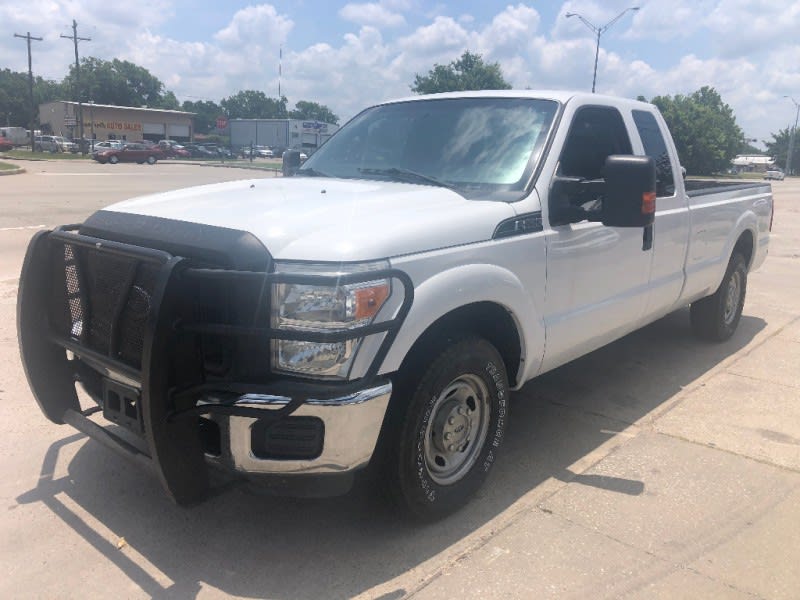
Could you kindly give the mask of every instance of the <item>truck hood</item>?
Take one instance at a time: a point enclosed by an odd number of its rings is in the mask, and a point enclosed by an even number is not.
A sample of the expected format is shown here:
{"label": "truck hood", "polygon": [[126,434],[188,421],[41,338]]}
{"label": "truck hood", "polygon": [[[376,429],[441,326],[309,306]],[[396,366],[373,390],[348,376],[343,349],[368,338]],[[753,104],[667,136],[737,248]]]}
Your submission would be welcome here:
{"label": "truck hood", "polygon": [[379,181],[302,177],[246,180],[208,185],[141,197],[115,204],[103,210],[184,221],[246,231],[256,236],[276,259],[319,261],[359,261],[385,258],[490,239],[499,222],[516,214],[511,206],[503,202],[467,200],[449,189],[423,185]]}

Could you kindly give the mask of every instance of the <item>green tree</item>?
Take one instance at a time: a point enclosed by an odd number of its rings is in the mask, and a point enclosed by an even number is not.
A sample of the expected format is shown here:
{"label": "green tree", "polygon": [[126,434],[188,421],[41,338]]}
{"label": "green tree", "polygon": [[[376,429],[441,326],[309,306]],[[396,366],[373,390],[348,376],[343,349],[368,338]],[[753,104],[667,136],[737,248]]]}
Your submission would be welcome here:
{"label": "green tree", "polygon": [[510,89],[511,85],[504,78],[498,62],[486,64],[480,55],[465,51],[460,58],[446,65],[435,64],[433,69],[425,76],[415,74],[414,83],[411,87],[411,91],[418,94],[428,94],[441,92],[492,89]]}
{"label": "green tree", "polygon": [[294,119],[313,120],[331,124],[338,124],[340,118],[332,112],[327,106],[319,104],[315,102],[305,101],[300,100],[295,105],[295,109],[289,112],[289,117]]}
{"label": "green tree", "polygon": [[744,142],[743,132],[737,124],[731,107],[723,102],[718,92],[713,87],[705,86],[689,95],[659,96],[650,101],[659,108],[671,132],[682,164],[690,175],[709,175],[727,170]]}
{"label": "green tree", "polygon": [[185,111],[195,113],[194,122],[196,132],[206,134],[216,127],[216,118],[224,114],[222,107],[215,102],[207,100],[199,101],[184,101],[181,108]]}
{"label": "green tree", "polygon": [[122,106],[162,108],[175,108],[179,105],[173,93],[166,91],[163,83],[146,69],[128,61],[116,59],[109,61],[92,57],[84,57],[80,64],[80,90],[75,90],[75,65],[71,65],[68,75],[64,78],[63,87],[68,91],[69,99],[77,101],[79,95],[81,101]]}
{"label": "green tree", "polygon": [[[31,112],[28,84],[28,73],[16,72],[3,68],[0,72],[0,124],[14,126],[29,127]],[[34,77],[33,91],[34,95],[35,114],[38,124],[38,104],[58,99],[62,96],[61,86],[59,83],[45,80],[40,77]]]}
{"label": "green tree", "polygon": [[252,90],[243,90],[227,98],[222,99],[220,104],[227,116],[231,118],[287,118],[288,114],[286,96],[278,99],[268,97],[262,91]]}
{"label": "green tree", "polygon": [[[764,140],[764,143],[767,148],[767,153],[774,159],[776,164],[786,172],[790,171],[787,164],[788,151],[791,135],[791,129],[787,127],[776,133],[772,133],[772,141]],[[796,130],[792,156],[792,172],[797,173],[800,169],[800,133]]]}

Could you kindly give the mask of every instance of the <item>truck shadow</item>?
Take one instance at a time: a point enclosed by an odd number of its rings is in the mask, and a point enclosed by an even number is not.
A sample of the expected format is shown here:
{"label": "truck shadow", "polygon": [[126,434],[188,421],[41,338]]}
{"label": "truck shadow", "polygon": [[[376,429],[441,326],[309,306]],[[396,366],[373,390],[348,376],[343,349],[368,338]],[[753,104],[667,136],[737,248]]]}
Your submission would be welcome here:
{"label": "truck shadow", "polygon": [[[621,494],[642,494],[642,481],[576,473],[570,467],[633,423],[656,413],[688,386],[748,344],[767,325],[762,319],[744,316],[735,338],[721,345],[702,344],[691,339],[687,311],[680,311],[593,353],[533,381],[511,399],[511,419],[501,459],[479,497],[460,512],[440,522],[424,526],[411,525],[397,517],[376,498],[376,490],[365,477],[348,496],[322,500],[277,498],[248,494],[235,489],[190,509],[177,508],[166,498],[155,479],[79,434],[72,434],[50,447],[44,459],[39,485],[16,499],[21,503],[41,502],[116,567],[148,596],[183,598],[196,596],[204,584],[235,596],[285,598],[343,598],[356,596],[420,566],[419,580],[426,574],[424,562],[447,549],[499,515],[548,480],[595,486]],[[58,479],[51,478],[61,449],[76,443],[83,444],[68,466],[68,475]],[[410,589],[389,589],[383,598],[400,598]]]}

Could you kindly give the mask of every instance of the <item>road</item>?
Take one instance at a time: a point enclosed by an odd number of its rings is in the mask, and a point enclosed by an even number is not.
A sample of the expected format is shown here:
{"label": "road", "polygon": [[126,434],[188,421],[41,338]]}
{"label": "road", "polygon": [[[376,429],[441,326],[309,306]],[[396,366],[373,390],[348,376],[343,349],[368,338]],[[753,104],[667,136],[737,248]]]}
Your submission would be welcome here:
{"label": "road", "polygon": [[510,423],[502,457],[481,495],[460,512],[434,525],[410,526],[377,501],[368,481],[362,482],[346,497],[323,500],[273,498],[232,490],[191,509],[177,508],[166,499],[156,480],[75,431],[46,422],[30,394],[19,362],[14,321],[17,279],[25,244],[39,227],[79,221],[101,206],[130,196],[201,183],[251,177],[249,171],[163,164],[153,166],[26,162],[27,174],[0,178],[0,381],[0,494],[4,508],[0,513],[0,597],[119,598],[406,598],[798,598],[800,582],[800,382],[800,180],[773,183],[777,208],[769,258],[762,269],[750,275],[747,303],[738,333],[724,345],[701,344],[691,339],[686,309],[532,382],[512,398]]}

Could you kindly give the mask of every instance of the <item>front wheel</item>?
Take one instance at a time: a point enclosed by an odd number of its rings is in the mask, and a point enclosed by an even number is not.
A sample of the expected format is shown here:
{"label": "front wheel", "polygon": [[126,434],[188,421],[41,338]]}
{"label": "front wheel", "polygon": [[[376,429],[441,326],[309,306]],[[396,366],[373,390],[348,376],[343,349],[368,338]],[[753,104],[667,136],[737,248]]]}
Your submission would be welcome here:
{"label": "front wheel", "polygon": [[117,156],[113,155],[107,161],[111,164],[116,164],[119,162],[119,158]]}
{"label": "front wheel", "polygon": [[153,165],[155,164],[157,160],[155,156],[151,155],[147,157],[146,161],[148,165]]}
{"label": "front wheel", "polygon": [[385,474],[391,499],[405,512],[420,520],[431,520],[445,516],[465,504],[483,483],[496,459],[503,437],[507,418],[508,384],[504,363],[496,349],[485,339],[470,336],[453,341],[437,352],[432,352],[426,367],[416,373],[400,374],[412,380],[399,382],[398,391],[412,392],[410,396],[393,398],[393,410],[398,410],[403,417],[397,421],[398,430],[390,444]]}
{"label": "front wheel", "polygon": [[714,294],[691,304],[690,311],[691,326],[696,336],[702,339],[719,342],[725,341],[731,337],[738,326],[745,301],[747,281],[747,265],[744,256],[736,251],[731,258],[722,282]]}

